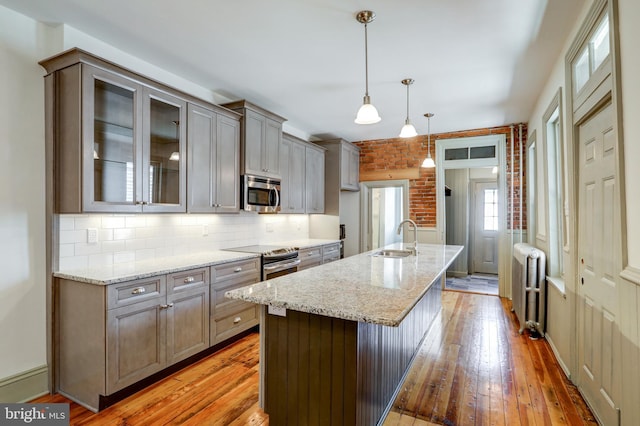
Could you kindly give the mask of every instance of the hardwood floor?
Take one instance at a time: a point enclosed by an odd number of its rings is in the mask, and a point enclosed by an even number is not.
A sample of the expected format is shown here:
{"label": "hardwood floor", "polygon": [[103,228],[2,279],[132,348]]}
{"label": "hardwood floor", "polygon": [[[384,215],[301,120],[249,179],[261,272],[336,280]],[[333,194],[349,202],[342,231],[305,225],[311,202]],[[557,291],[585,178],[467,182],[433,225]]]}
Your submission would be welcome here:
{"label": "hardwood floor", "polygon": [[[491,296],[457,292],[443,292],[443,311],[420,350],[384,425],[413,425],[417,426],[440,425],[596,425],[595,420],[574,386],[564,377],[545,339],[533,340],[518,333],[508,300]],[[31,402],[67,402],[71,404],[71,425],[269,425],[268,416],[258,408],[258,374],[259,340],[257,334],[252,334],[191,366],[180,371],[97,414],[91,412],[59,395],[41,397]]]}
{"label": "hardwood floor", "polygon": [[485,425],[597,425],[596,421],[575,387],[568,380],[558,365],[546,340],[531,340],[527,334],[519,335],[515,317],[510,311],[511,301],[492,296],[458,292],[443,292],[443,312],[438,318],[416,357],[384,425]]}

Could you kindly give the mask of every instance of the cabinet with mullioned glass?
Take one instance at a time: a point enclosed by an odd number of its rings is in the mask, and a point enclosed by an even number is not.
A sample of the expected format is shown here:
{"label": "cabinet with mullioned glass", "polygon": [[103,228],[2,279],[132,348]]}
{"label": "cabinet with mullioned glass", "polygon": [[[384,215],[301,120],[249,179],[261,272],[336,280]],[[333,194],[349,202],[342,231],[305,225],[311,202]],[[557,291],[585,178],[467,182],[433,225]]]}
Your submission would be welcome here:
{"label": "cabinet with mullioned glass", "polygon": [[106,212],[186,212],[186,102],[178,92],[125,70],[78,49],[74,49],[40,63],[50,74],[45,78],[47,94],[47,119],[55,149],[54,209],[58,213]]}

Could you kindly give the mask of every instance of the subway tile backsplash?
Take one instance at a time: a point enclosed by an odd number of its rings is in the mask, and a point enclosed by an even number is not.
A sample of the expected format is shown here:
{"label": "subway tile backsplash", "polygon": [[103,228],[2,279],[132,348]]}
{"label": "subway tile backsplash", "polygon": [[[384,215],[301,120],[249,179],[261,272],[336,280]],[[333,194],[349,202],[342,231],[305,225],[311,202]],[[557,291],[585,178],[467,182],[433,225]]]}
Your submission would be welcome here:
{"label": "subway tile backsplash", "polygon": [[[261,215],[241,211],[238,215],[186,215],[149,215],[145,214],[131,215],[95,214],[73,215],[58,215],[59,233],[58,270],[62,271],[149,259],[159,258],[188,253],[257,244],[267,244],[283,241],[309,238],[309,221],[306,215]],[[88,243],[87,233],[90,228],[97,229],[98,243]]]}

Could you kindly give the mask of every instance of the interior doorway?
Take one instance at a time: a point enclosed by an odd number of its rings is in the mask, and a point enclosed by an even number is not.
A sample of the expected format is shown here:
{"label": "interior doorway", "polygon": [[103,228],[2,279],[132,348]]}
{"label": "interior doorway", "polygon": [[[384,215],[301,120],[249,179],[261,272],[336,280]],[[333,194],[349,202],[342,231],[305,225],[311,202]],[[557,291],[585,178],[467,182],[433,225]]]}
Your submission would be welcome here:
{"label": "interior doorway", "polygon": [[391,180],[389,181],[379,181],[363,182],[361,191],[363,211],[362,232],[362,243],[363,251],[369,251],[393,243],[402,241],[402,235],[398,235],[396,231],[399,223],[408,216],[408,195],[409,185],[407,180]]}
{"label": "interior doorway", "polygon": [[[461,245],[465,248],[448,270],[444,288],[468,291],[475,285],[481,293],[497,294],[504,297],[508,296],[508,283],[510,259],[510,251],[507,227],[506,134],[492,134],[492,135],[439,140],[436,146],[436,182],[444,182],[436,186],[437,232],[438,240],[446,244]],[[491,201],[492,214],[491,218],[492,224],[497,220],[497,229],[492,236],[493,240],[490,246],[491,260],[497,262],[497,274],[473,274],[472,262],[474,250],[474,237],[472,230],[474,219],[472,205],[474,188],[471,181],[493,181],[497,187],[493,193],[497,198]],[[483,251],[477,246],[474,252]]]}
{"label": "interior doorway", "polygon": [[497,176],[497,170],[493,167],[477,167],[475,168],[461,168],[445,170],[445,186],[446,244],[461,245],[465,248],[448,270],[445,285],[446,289],[498,295],[498,248],[499,198]]}

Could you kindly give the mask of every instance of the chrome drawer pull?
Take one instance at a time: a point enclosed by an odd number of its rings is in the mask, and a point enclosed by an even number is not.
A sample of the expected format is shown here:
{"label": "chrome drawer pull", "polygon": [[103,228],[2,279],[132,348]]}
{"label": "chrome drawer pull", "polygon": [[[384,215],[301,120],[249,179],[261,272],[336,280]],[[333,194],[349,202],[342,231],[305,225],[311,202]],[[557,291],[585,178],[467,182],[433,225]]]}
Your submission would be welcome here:
{"label": "chrome drawer pull", "polygon": [[242,271],[242,267],[238,267],[234,269],[234,271],[235,273],[240,272]]}
{"label": "chrome drawer pull", "polygon": [[234,324],[238,324],[241,320],[241,317],[236,317],[233,322]]}
{"label": "chrome drawer pull", "polygon": [[193,283],[195,280],[196,279],[192,276],[190,276],[184,279],[184,283]]}
{"label": "chrome drawer pull", "polygon": [[142,294],[146,293],[146,288],[144,287],[137,287],[131,291],[131,294],[135,295],[140,294]]}

